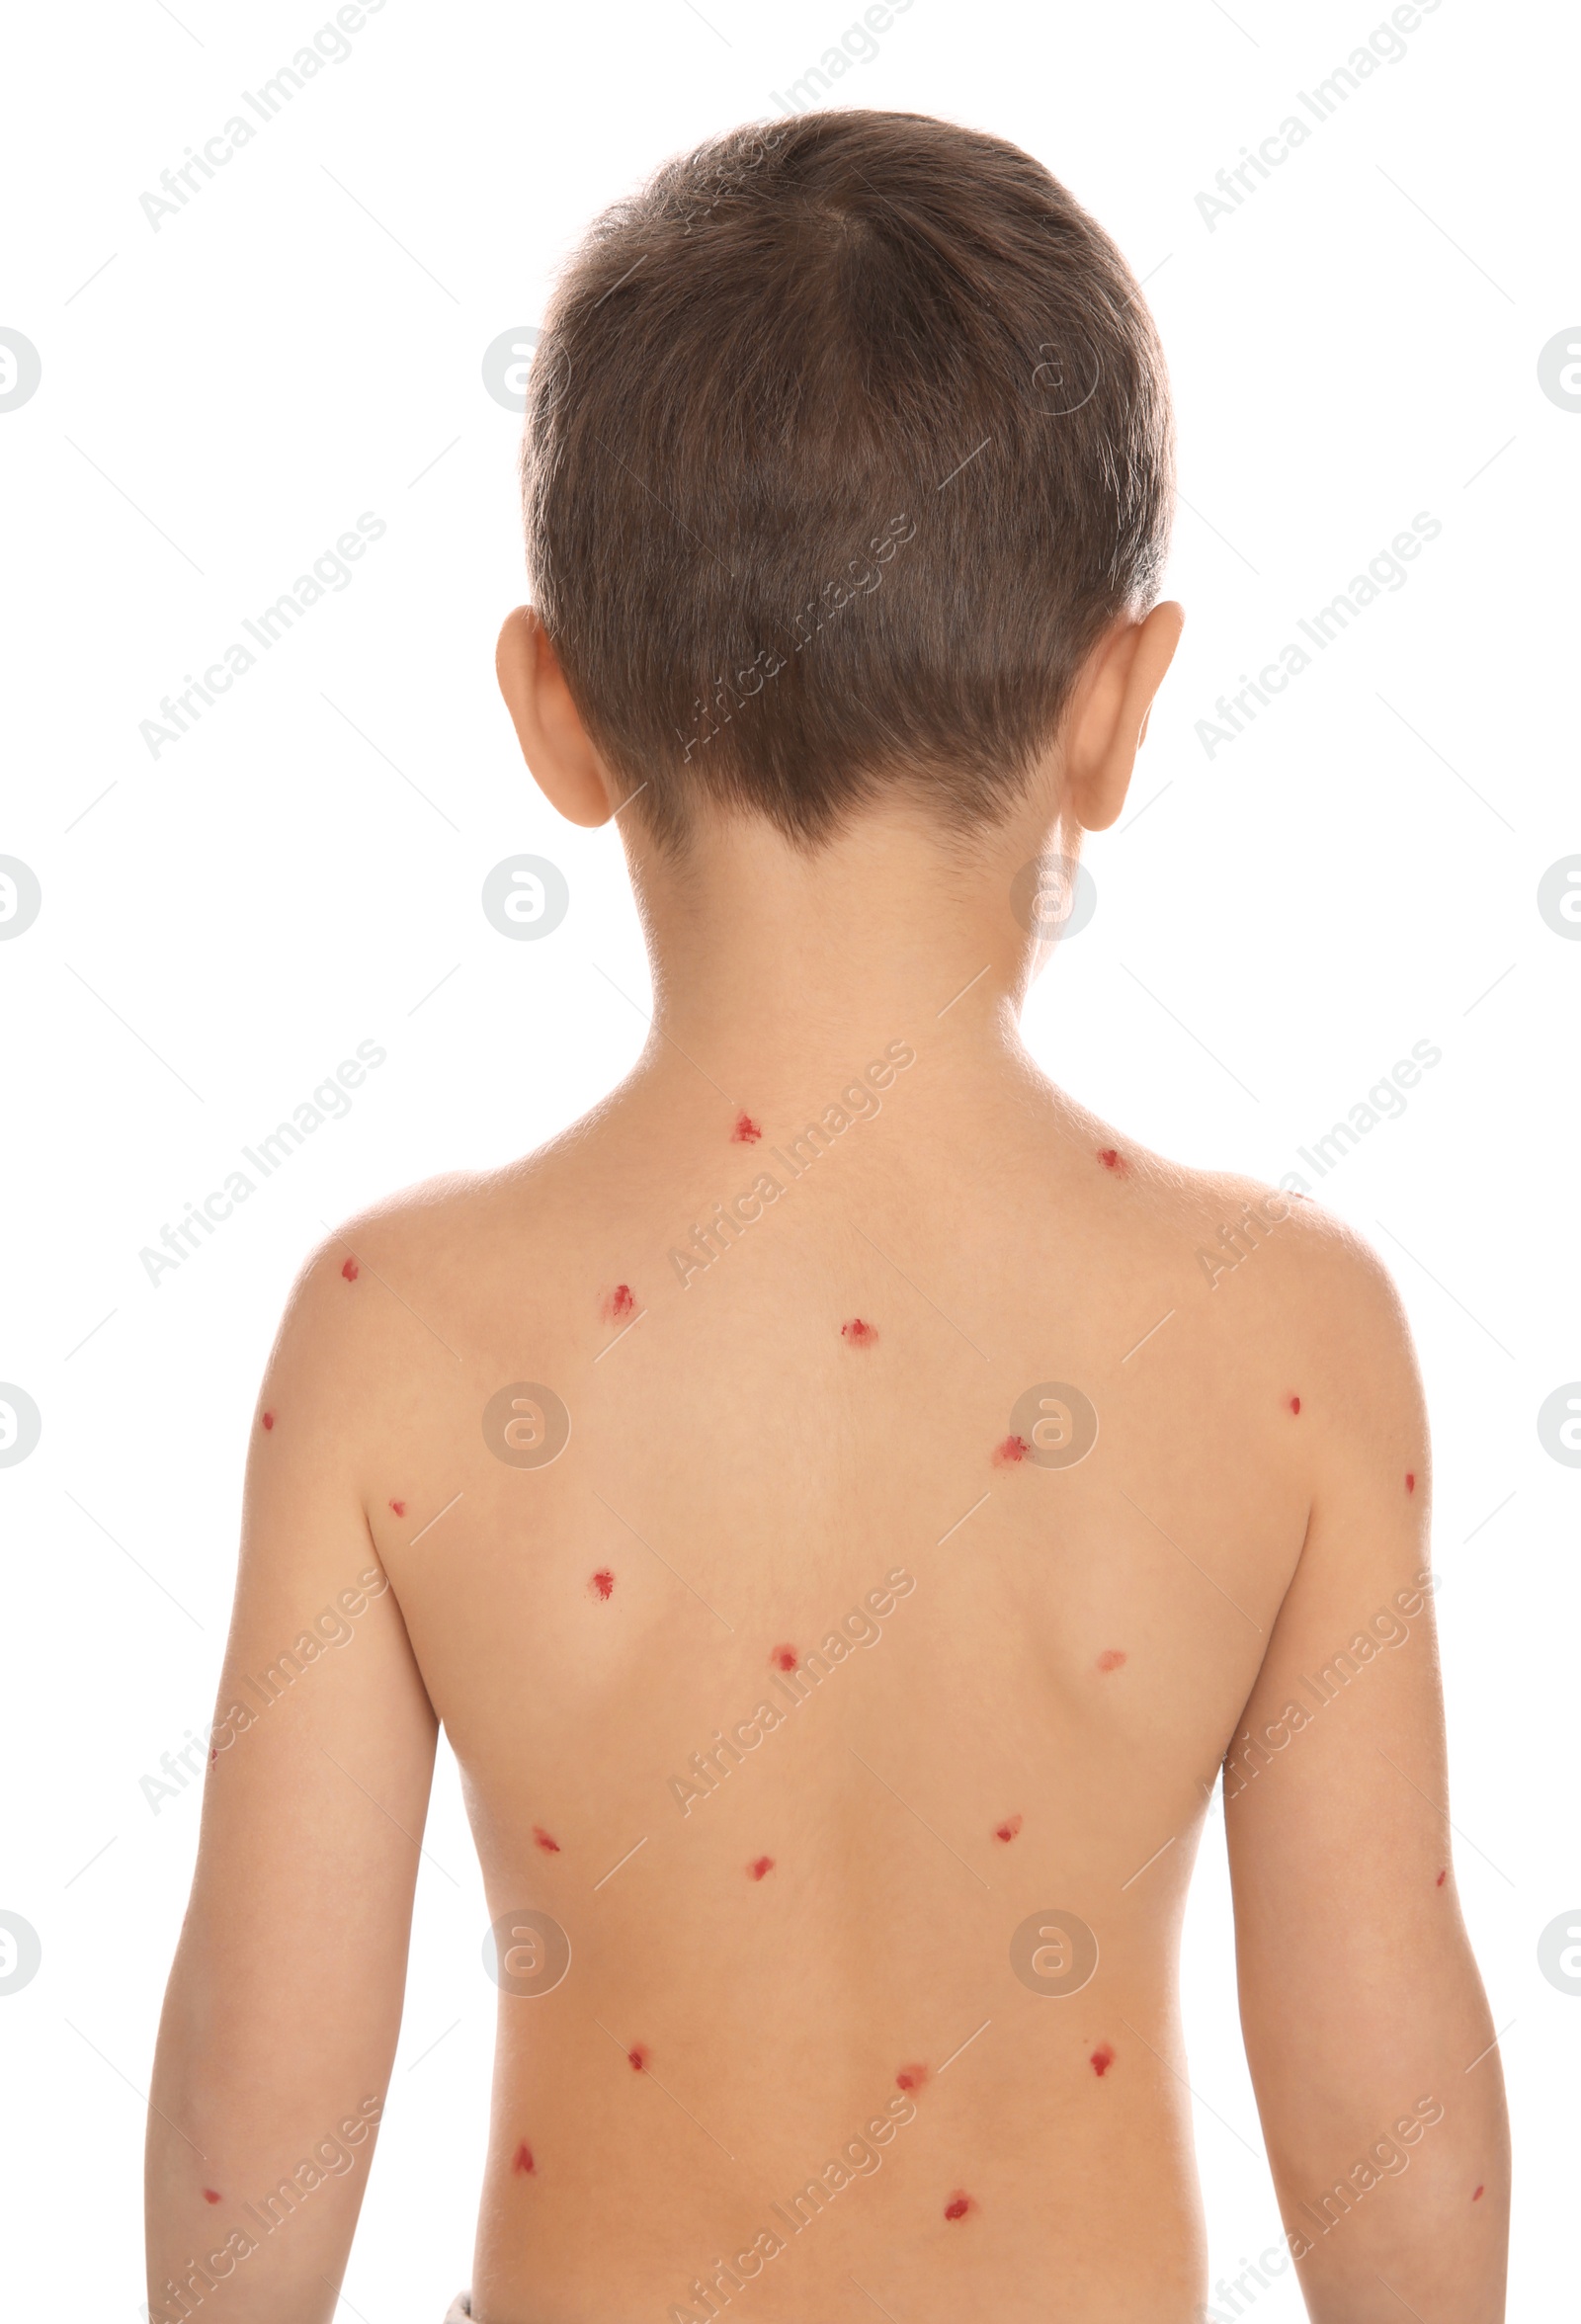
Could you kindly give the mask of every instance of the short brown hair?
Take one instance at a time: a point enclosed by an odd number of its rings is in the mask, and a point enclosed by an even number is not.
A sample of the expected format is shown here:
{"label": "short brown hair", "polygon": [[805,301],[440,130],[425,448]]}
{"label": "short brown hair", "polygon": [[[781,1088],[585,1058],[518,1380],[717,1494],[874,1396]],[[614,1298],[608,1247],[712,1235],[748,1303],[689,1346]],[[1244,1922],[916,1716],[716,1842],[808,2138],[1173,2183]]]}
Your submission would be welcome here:
{"label": "short brown hair", "polygon": [[767,814],[794,841],[813,846],[885,788],[905,785],[957,830],[1005,811],[1053,735],[1080,663],[1107,626],[1154,595],[1172,512],[1172,438],[1163,356],[1133,278],[1110,239],[1039,162],[1007,141],[925,116],[847,109],[732,131],[660,168],[641,192],[604,212],[557,282],[530,376],[523,469],[529,567],[536,602],[587,728],[662,843],[681,841],[699,798]]}

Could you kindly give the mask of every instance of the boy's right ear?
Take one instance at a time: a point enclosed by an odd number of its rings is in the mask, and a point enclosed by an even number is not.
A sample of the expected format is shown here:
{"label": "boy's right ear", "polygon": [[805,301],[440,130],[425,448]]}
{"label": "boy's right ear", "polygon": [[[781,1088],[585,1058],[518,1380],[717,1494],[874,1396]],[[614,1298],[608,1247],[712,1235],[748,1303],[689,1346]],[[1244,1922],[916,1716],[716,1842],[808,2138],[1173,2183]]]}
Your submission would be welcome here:
{"label": "boy's right ear", "polygon": [[499,685],[529,770],[549,803],[571,823],[591,829],[609,821],[617,801],[612,780],[581,719],[543,624],[533,607],[518,607],[506,618],[497,642],[495,663]]}

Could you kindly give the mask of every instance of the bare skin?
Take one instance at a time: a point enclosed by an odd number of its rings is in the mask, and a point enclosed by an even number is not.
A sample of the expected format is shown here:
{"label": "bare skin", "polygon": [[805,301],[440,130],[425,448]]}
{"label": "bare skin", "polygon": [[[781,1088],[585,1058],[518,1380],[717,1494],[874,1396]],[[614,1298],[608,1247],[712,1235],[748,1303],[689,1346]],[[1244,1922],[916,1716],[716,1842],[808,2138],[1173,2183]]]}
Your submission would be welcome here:
{"label": "bare skin", "polygon": [[[532,1979],[537,1912],[568,1933],[572,1965],[547,1993],[501,1993],[490,2146],[470,2283],[478,2324],[633,2324],[739,2309],[767,2324],[997,2315],[1008,2324],[1193,2324],[1208,2295],[1175,1986],[1178,1926],[1208,1796],[1224,1760],[1244,2025],[1279,2205],[1318,2324],[1494,2324],[1501,2315],[1509,2158],[1497,2049],[1455,1894],[1429,1568],[1430,1459],[1418,1378],[1397,1300],[1375,1258],[1313,1204],[1165,1162],[1084,1112],[1038,1071],[1014,1030],[1036,950],[1006,902],[1022,866],[1115,820],[1180,617],[1166,605],[1103,642],[1024,810],[962,860],[914,806],[869,816],[809,860],[758,824],[709,822],[681,870],[620,818],[655,961],[656,1030],[629,1080],[574,1130],[509,1170],[422,1187],[348,1224],[305,1269],[283,1323],[253,1427],[241,1567],[194,1891],[159,2036],[149,2147],[150,2303],[234,2324],[318,2324],[334,2310],[398,2032],[410,1912],[438,1720],[456,1749],[507,1972]],[[541,629],[524,611],[501,636],[500,680],[534,776],[572,821],[601,822],[625,794],[584,732]],[[292,1671],[280,1660],[325,1607],[346,1638]],[[273,2233],[242,2209],[291,2177],[295,2199]]]}

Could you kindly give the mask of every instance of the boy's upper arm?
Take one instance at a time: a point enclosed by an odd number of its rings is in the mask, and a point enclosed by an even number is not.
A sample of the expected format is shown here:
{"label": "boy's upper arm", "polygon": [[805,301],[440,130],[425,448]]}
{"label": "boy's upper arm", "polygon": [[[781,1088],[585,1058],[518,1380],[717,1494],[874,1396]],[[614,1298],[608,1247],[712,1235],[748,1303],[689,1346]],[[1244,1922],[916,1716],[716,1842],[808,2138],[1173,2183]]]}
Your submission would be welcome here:
{"label": "boy's upper arm", "polygon": [[1305,1213],[1302,1227],[1306,1360],[1295,1416],[1312,1491],[1306,1539],[1225,1765],[1225,1816],[1234,1890],[1243,2027],[1277,2168],[1328,2170],[1331,2154],[1384,2135],[1423,2099],[1445,2102],[1449,2044],[1456,2083],[1482,2043],[1483,2006],[1456,1901],[1451,1865],[1441,1686],[1431,1604],[1427,1427],[1417,1370],[1399,1301],[1382,1266],[1340,1228]]}

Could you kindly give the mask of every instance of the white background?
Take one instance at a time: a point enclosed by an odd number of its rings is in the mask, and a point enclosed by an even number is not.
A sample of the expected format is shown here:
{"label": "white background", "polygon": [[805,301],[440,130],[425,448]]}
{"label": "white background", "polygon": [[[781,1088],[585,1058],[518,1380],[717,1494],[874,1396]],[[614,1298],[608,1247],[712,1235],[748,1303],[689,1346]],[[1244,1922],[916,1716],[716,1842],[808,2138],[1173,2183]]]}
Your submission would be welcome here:
{"label": "white background", "polygon": [[[139,2149],[155,2020],[192,1868],[199,1786],[152,1810],[139,1782],[209,1718],[232,1583],[239,1478],[258,1373],[292,1271],[325,1224],[392,1187],[448,1167],[494,1164],[556,1130],[622,1075],[640,1045],[646,968],[615,835],[562,829],[529,788],[491,683],[496,622],[523,593],[513,467],[520,423],[483,391],[484,347],[538,317],[556,262],[591,214],[666,154],[771,107],[861,13],[854,0],[617,0],[594,11],[393,0],[218,177],[154,232],[138,201],[307,41],[332,9],[94,0],[14,18],[0,170],[13,248],[0,318],[41,350],[42,384],[0,419],[7,690],[0,844],[42,881],[37,925],[0,949],[7,1185],[0,1368],[42,1411],[40,1448],[1,1473],[8,1830],[0,1902],[39,1930],[42,1968],[1,2004],[7,2313],[132,2318],[141,2297]],[[1539,351],[1581,318],[1573,239],[1575,37],[1552,10],[1447,0],[1274,177],[1210,231],[1195,200],[1386,18],[1383,6],[1158,0],[1103,8],[917,0],[838,87],[844,101],[945,114],[1026,144],[1097,213],[1145,280],[1174,371],[1184,494],[1168,585],[1190,622],[1143,756],[1132,821],[1092,848],[1099,910],[1039,985],[1027,1021],[1034,1051],[1078,1097],[1166,1153],[1278,1179],[1419,1039],[1443,1060],[1320,1186],[1397,1274],[1431,1395],[1458,1879],[1503,2040],[1518,2141],[1514,2317],[1541,2314],[1573,2275],[1558,2191],[1574,2184],[1581,2003],[1539,1974],[1539,1933],[1581,1901],[1572,1776],[1578,1470],[1539,1445],[1538,1406],[1581,1371],[1573,1182],[1580,949],[1539,917],[1539,875],[1580,849],[1569,578],[1581,418],[1539,390]],[[451,1762],[442,1750],[401,2050],[341,2316],[431,2324],[468,2273],[495,1999],[478,1960],[485,1916]],[[1196,1880],[1184,1969],[1214,2277],[1279,2233],[1236,2024],[1220,1818]],[[137,1256],[366,1038],[389,1058],[333,1121],[157,1287]],[[1442,536],[1248,731],[1209,760],[1193,728],[1422,510]],[[137,729],[367,510],[385,537],[186,737],[152,758]],[[527,849],[563,867],[573,902],[551,942],[508,944],[478,908],[489,867]],[[1301,2313],[1289,2280],[1256,2302],[1267,2324]]]}

